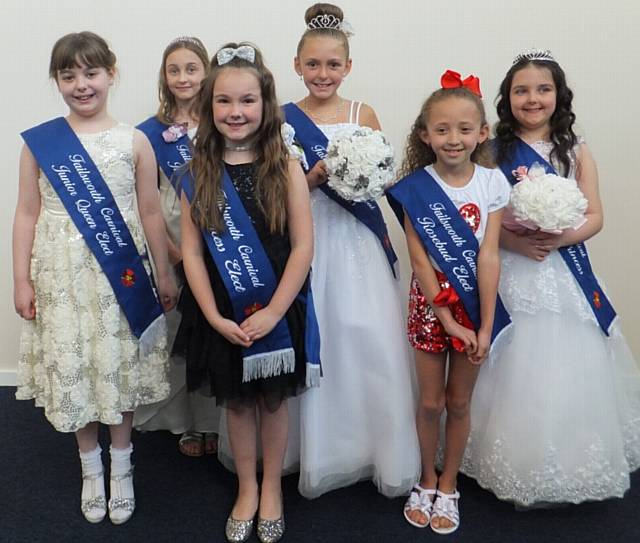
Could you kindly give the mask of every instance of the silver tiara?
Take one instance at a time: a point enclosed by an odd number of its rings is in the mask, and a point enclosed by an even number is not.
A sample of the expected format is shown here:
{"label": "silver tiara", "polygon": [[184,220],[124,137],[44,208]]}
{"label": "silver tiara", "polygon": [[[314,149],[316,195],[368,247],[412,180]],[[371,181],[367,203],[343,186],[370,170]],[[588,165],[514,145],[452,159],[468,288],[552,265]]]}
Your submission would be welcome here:
{"label": "silver tiara", "polygon": [[336,16],[329,14],[321,14],[312,18],[307,25],[308,30],[323,29],[332,29],[341,31],[348,37],[354,35],[354,29],[347,21],[341,20]]}
{"label": "silver tiara", "polygon": [[167,47],[169,47],[178,43],[183,43],[187,42],[192,44],[198,47],[198,48],[202,48],[203,44],[196,38],[188,36],[180,36],[175,38],[169,43]]}
{"label": "silver tiara", "polygon": [[550,50],[544,50],[540,49],[532,48],[521,53],[516,56],[513,62],[513,65],[523,61],[545,61],[556,62],[555,58],[552,55]]}

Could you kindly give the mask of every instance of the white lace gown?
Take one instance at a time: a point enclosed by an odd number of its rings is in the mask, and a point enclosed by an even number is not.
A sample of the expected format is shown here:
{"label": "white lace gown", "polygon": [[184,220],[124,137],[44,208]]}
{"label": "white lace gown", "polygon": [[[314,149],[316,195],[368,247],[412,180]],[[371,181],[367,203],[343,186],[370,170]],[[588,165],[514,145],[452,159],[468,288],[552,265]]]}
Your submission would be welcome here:
{"label": "white lace gown", "polygon": [[[311,498],[364,479],[371,479],[385,496],[397,496],[407,493],[420,476],[419,450],[415,426],[416,399],[413,360],[410,354],[405,332],[404,300],[379,241],[366,226],[317,188],[311,194],[315,239],[312,282],[315,306],[320,329],[323,376],[320,387],[309,390],[293,403],[299,403],[299,428],[292,431],[291,440],[295,439],[295,430],[300,431],[300,493]],[[357,126],[357,123],[319,126],[329,139],[339,130]]]}
{"label": "white lace gown", "polygon": [[[34,399],[37,406],[44,407],[46,417],[58,431],[73,432],[94,421],[110,424],[122,423],[122,412],[131,411],[141,404],[157,402],[165,398],[169,391],[166,375],[168,355],[166,347],[166,326],[163,318],[157,321],[153,331],[155,344],[147,356],[141,357],[138,339],[134,336],[106,277],[49,182],[41,172],[38,182],[41,196],[41,210],[36,226],[30,270],[35,290],[36,318],[32,321],[25,321],[20,340],[20,354],[17,376],[17,399]],[[77,134],[80,140],[91,156],[110,189],[127,224],[139,252],[144,252],[144,234],[135,209],[135,187],[133,153],[133,127],[120,124],[108,130],[94,134]]]}
{"label": "white lace gown", "polygon": [[[499,292],[513,320],[513,341],[498,356],[489,360],[482,368],[473,395],[471,433],[462,469],[501,499],[511,501],[521,506],[541,505],[565,502],[574,503],[622,496],[629,487],[629,473],[640,467],[640,371],[616,322],[609,339],[602,333],[586,300],[560,254],[555,250],[541,263],[518,254],[503,250]],[[549,145],[542,142],[533,146],[547,161],[551,150]],[[570,175],[575,176],[575,165]]]}

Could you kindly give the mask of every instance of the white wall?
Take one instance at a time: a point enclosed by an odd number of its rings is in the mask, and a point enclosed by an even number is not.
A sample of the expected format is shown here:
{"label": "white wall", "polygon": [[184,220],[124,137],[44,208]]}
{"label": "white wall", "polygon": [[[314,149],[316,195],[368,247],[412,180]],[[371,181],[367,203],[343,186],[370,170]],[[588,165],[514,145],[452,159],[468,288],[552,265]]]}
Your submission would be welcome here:
{"label": "white wall", "polygon": [[[598,162],[606,221],[605,229],[589,245],[594,266],[607,285],[636,358],[640,360],[640,283],[637,279],[638,252],[637,221],[640,202],[640,180],[634,156],[640,107],[637,55],[640,50],[640,4],[633,0],[613,0],[604,5],[598,0],[539,0],[531,2],[459,0],[455,2],[416,0],[403,1],[341,0],[340,4],[357,33],[352,42],[353,71],[343,86],[343,95],[366,101],[376,109],[383,126],[393,141],[399,160],[408,129],[426,95],[437,87],[440,74],[448,68],[479,75],[491,121],[495,120],[492,104],[500,82],[515,53],[533,46],[550,48],[565,70],[576,97],[574,103],[580,133],[584,134]],[[54,85],[47,80],[49,53],[56,39],[70,31],[93,30],[107,39],[118,57],[121,80],[112,93],[111,112],[117,119],[134,124],[155,111],[158,64],[162,50],[173,37],[185,34],[199,36],[212,53],[225,41],[251,40],[260,46],[277,80],[280,100],[286,101],[303,96],[304,89],[291,67],[297,41],[303,30],[303,12],[310,3],[290,0],[196,1],[139,0],[135,1],[6,0],[0,8],[0,50],[2,54],[0,105],[4,108],[0,143],[4,206],[0,210],[0,381],[10,382],[16,366],[20,321],[12,309],[11,226],[17,191],[18,154],[22,143],[18,132],[54,116],[66,113]],[[403,240],[394,220],[389,220],[395,245],[402,254],[405,277],[408,268]]]}

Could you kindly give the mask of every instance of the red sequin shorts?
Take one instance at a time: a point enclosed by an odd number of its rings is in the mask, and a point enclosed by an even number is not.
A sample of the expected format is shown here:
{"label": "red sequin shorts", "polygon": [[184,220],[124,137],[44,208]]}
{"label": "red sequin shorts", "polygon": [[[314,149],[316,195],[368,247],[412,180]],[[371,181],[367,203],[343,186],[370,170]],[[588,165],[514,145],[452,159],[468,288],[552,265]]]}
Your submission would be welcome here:
{"label": "red sequin shorts", "polygon": [[[442,324],[426,300],[414,273],[412,277],[409,295],[408,326],[407,333],[410,344],[416,349],[431,353],[441,353],[451,348],[459,352],[464,352],[464,345],[462,341],[447,334]],[[448,306],[456,322],[467,328],[474,330],[473,325],[455,291],[450,285],[445,275],[435,269],[441,292],[436,299],[443,300],[437,305]]]}

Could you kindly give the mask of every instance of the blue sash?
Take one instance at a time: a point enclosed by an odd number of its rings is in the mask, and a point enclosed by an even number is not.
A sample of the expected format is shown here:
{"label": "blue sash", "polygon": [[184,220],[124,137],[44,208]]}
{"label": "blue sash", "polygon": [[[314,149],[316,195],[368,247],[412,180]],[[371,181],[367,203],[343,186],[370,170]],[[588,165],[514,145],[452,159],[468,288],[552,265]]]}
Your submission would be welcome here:
{"label": "blue sash", "polygon": [[[434,259],[460,298],[468,315],[476,330],[480,329],[481,321],[480,301],[477,280],[477,260],[480,247],[476,237],[451,200],[433,177],[423,169],[419,169],[401,180],[387,190],[388,200],[400,223],[404,228],[404,214],[406,213],[429,255]],[[497,296],[491,342],[511,324],[511,320],[499,296]]]}
{"label": "blue sash", "polygon": [[[317,187],[361,222],[377,237],[381,244],[395,277],[396,273],[394,265],[397,259],[390,240],[381,210],[375,201],[359,202],[351,202],[341,197],[325,183]],[[287,122],[294,127],[296,134],[296,139],[304,149],[310,170],[317,162],[325,158],[328,140],[322,132],[299,107],[292,103],[287,103],[283,108]]]}
{"label": "blue sash", "polygon": [[169,143],[164,140],[162,134],[169,126],[161,122],[154,116],[141,123],[137,126],[148,138],[154,151],[158,165],[167,177],[178,194],[180,190],[178,181],[175,172],[191,160],[191,144],[188,136],[184,135],[176,141]]}
{"label": "blue sash", "polygon": [[[223,189],[225,197],[225,208],[223,214],[225,229],[219,234],[213,231],[202,233],[209,251],[231,300],[235,321],[239,324],[254,312],[268,305],[278,285],[278,281],[265,251],[226,169],[223,176]],[[286,318],[282,318],[269,334],[243,350],[243,382],[293,372],[295,368],[295,355]],[[313,301],[310,289],[305,299],[307,306],[307,321],[305,343],[308,366],[313,365],[315,376],[307,373],[307,384],[318,384],[320,375],[319,342],[319,332],[313,309]],[[186,197],[191,202],[194,196],[194,182],[191,172],[186,172],[182,186]]]}
{"label": "blue sash", "polygon": [[[611,326],[617,316],[615,311],[598,282],[592,269],[585,244],[581,242],[574,245],[558,248],[559,252],[584,294],[603,332],[609,336]],[[545,168],[546,173],[558,175],[555,169],[529,145],[519,138],[515,143],[510,159],[498,165],[513,186],[518,182],[512,172],[520,166],[530,167],[533,163],[537,162]]]}
{"label": "blue sash", "polygon": [[21,135],[67,211],[108,280],[135,336],[139,338],[163,312],[130,232],[105,181],[89,154],[64,118],[58,118],[25,131]]}

